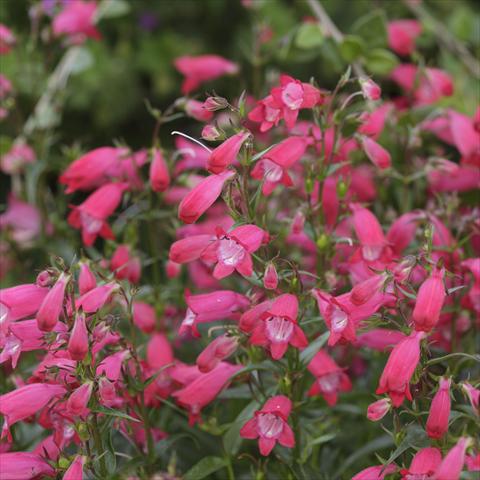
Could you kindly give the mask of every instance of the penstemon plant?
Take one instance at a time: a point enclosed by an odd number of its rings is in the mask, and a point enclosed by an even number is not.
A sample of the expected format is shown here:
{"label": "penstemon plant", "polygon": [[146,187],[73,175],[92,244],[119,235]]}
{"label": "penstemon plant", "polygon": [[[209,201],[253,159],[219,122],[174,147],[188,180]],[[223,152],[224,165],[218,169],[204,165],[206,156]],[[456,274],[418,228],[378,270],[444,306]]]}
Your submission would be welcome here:
{"label": "penstemon plant", "polygon": [[[201,100],[198,93],[205,83],[239,75],[243,66],[216,54],[176,57],[173,65],[182,76],[181,97],[162,110],[145,102],[154,122],[150,144],[136,152],[121,142],[76,154],[55,180],[59,205],[68,204],[68,210],[47,211],[29,197],[30,171],[38,161],[30,144],[42,134],[44,148],[56,122],[42,128],[42,99],[0,164],[3,172],[11,177],[11,194],[0,222],[5,238],[5,270],[13,268],[8,254],[31,248],[40,235],[48,238],[64,232],[72,248],[64,254],[47,248],[50,262],[36,265],[37,279],[12,284],[0,291],[1,434],[0,473],[1,480],[48,478],[79,479],[270,479],[441,480],[474,479],[480,469],[478,320],[480,315],[480,226],[475,194],[480,186],[480,109],[473,118],[441,105],[455,90],[451,76],[439,68],[425,67],[415,46],[423,25],[415,19],[393,21],[384,26],[390,49],[369,63],[369,54],[352,54],[363,45],[361,36],[343,36],[318,1],[307,1],[316,19],[308,19],[295,31],[297,45],[308,50],[328,35],[350,64],[331,89],[322,86],[322,78],[299,79],[285,72],[263,77],[262,69],[268,62],[269,34],[255,16],[256,2],[243,2],[253,13],[254,32],[251,89],[227,99],[212,91]],[[51,19],[51,34],[68,48],[65,57],[82,54],[85,42],[102,41],[98,23],[123,2],[41,2]],[[76,69],[66,60],[53,74],[43,101],[45,106]],[[399,94],[385,97],[379,80],[369,73],[394,58],[388,74]],[[0,54],[12,55],[16,38],[9,28],[0,24]],[[405,2],[423,22],[428,13],[419,2]],[[1,76],[2,102],[11,94],[7,77]],[[177,120],[193,119],[196,127],[183,128]],[[475,69],[467,50],[461,58]],[[6,101],[3,116],[11,114]]]}

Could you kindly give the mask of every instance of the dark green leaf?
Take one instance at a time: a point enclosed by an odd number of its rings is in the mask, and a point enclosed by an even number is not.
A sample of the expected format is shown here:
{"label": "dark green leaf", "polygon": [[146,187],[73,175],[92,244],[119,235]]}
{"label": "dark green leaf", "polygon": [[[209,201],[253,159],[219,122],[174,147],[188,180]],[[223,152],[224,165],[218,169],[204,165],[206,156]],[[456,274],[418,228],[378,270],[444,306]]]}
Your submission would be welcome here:
{"label": "dark green leaf", "polygon": [[320,26],[318,23],[303,23],[300,27],[297,33],[295,40],[295,44],[298,48],[305,49],[309,49],[313,48],[318,47],[323,43],[324,36]]}
{"label": "dark green leaf", "polygon": [[341,55],[347,62],[351,62],[355,60],[361,56],[365,52],[366,46],[365,41],[360,37],[356,35],[346,35],[343,40],[339,47]]}
{"label": "dark green leaf", "polygon": [[384,49],[374,49],[368,52],[366,62],[367,68],[371,73],[379,75],[386,75],[392,71],[398,64],[399,62],[396,56],[389,51]]}
{"label": "dark green leaf", "polygon": [[92,409],[92,412],[97,413],[102,413],[106,415],[117,417],[130,420],[136,422],[140,422],[140,420],[129,415],[123,412],[101,406],[98,406],[94,409]]}
{"label": "dark green leaf", "polygon": [[219,457],[209,456],[202,459],[187,472],[184,476],[184,480],[200,480],[207,477],[218,470],[226,466],[226,460]]}
{"label": "dark green leaf", "polygon": [[381,47],[385,47],[387,44],[387,34],[385,13],[381,10],[374,10],[356,21],[352,28],[352,32],[362,38],[370,48]]}
{"label": "dark green leaf", "polygon": [[330,332],[325,332],[317,338],[306,348],[300,353],[300,359],[304,365],[308,364],[328,340]]}

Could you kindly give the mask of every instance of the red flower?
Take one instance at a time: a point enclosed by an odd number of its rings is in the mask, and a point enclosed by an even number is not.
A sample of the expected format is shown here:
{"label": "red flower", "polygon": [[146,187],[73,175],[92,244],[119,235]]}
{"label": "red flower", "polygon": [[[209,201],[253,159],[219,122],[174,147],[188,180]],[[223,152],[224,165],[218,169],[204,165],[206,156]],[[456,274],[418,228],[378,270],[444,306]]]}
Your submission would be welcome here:
{"label": "red flower", "polygon": [[207,168],[209,172],[216,174],[222,173],[231,165],[235,162],[243,144],[250,134],[249,132],[239,132],[226,140],[212,151],[207,162]]}
{"label": "red flower", "polygon": [[433,477],[434,474],[442,460],[441,453],[437,448],[428,447],[420,450],[416,453],[411,462],[408,470],[402,470],[401,473],[403,475],[402,480],[428,479]]}
{"label": "red flower", "polygon": [[287,422],[292,408],[292,403],[286,396],[281,395],[270,398],[265,404],[262,409],[255,412],[255,416],[246,422],[240,431],[240,436],[249,439],[254,439],[258,438],[259,447],[261,455],[268,456],[277,442],[288,448],[293,448],[295,445],[295,439],[293,431]]}
{"label": "red flower", "polygon": [[61,273],[54,286],[53,286],[45,297],[37,313],[36,318],[39,329],[43,331],[52,331],[59,319],[63,309],[66,287],[70,280],[71,276],[64,273]]}
{"label": "red flower", "polygon": [[387,27],[388,35],[388,43],[390,48],[396,53],[403,56],[410,55],[415,49],[415,38],[420,35],[422,28],[421,24],[415,20],[403,19],[394,21],[388,23]]}
{"label": "red flower", "polygon": [[197,358],[196,363],[199,369],[203,373],[207,373],[213,369],[223,360],[229,357],[237,349],[238,343],[238,339],[227,335],[221,335],[213,340],[200,354]]}
{"label": "red flower", "polygon": [[82,313],[78,313],[76,316],[74,325],[70,335],[70,337],[67,349],[72,359],[79,361],[83,360],[87,354],[89,349],[88,337],[88,333],[85,322],[85,315]]}
{"label": "red flower", "polygon": [[378,168],[383,170],[391,167],[391,157],[388,151],[386,150],[380,145],[369,137],[364,136],[366,137],[362,137],[362,145],[365,153],[372,163]]}
{"label": "red flower", "polygon": [[150,166],[149,175],[151,187],[153,191],[157,192],[161,192],[165,191],[168,187],[170,183],[170,177],[167,164],[164,158],[160,149],[154,149],[152,158]]}
{"label": "red flower", "polygon": [[466,450],[470,444],[470,439],[467,437],[461,437],[453,448],[446,455],[435,473],[435,480],[458,480],[459,478],[465,462],[465,454]]}
{"label": "red flower", "polygon": [[83,43],[86,37],[90,37],[98,40],[101,36],[95,26],[95,17],[97,9],[97,4],[95,1],[87,2],[80,0],[66,3],[64,9],[57,15],[53,21],[53,31],[56,36],[68,34],[74,43]]}

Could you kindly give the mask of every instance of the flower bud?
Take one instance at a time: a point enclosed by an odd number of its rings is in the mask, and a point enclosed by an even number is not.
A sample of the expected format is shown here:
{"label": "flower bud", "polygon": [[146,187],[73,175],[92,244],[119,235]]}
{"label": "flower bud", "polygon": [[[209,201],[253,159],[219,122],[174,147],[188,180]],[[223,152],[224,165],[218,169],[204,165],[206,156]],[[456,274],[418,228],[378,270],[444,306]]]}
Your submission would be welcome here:
{"label": "flower bud", "polygon": [[208,97],[204,103],[203,108],[209,111],[215,111],[224,109],[228,107],[229,104],[226,98],[216,96],[214,97]]}
{"label": "flower bud", "polygon": [[39,329],[43,331],[52,331],[60,317],[63,307],[65,292],[67,285],[70,280],[71,276],[63,272],[45,297],[38,311],[36,318]]}
{"label": "flower bud", "polygon": [[74,416],[82,416],[88,413],[87,406],[91,396],[93,388],[93,381],[87,381],[79,387],[72,393],[68,399],[66,407],[68,413]]}
{"label": "flower bud", "polygon": [[168,187],[170,183],[170,177],[167,164],[162,154],[160,149],[154,149],[149,171],[150,183],[152,190],[156,192],[161,192],[165,191]]}
{"label": "flower bud", "polygon": [[391,407],[391,402],[389,398],[384,398],[372,403],[368,407],[367,414],[367,418],[372,421],[378,421],[384,417],[389,411]]}
{"label": "flower bud", "polygon": [[277,288],[278,284],[278,277],[277,272],[273,263],[269,263],[266,268],[265,271],[263,281],[264,288],[271,290],[275,290]]}
{"label": "flower bud", "polygon": [[89,266],[88,262],[80,262],[80,269],[78,281],[79,285],[79,289],[80,295],[84,295],[86,293],[96,287],[96,279],[94,275]]}
{"label": "flower bud", "polygon": [[206,140],[213,141],[218,140],[221,134],[218,130],[214,125],[209,124],[204,126],[202,130],[201,137]]}
{"label": "flower bud", "polygon": [[372,100],[374,101],[379,99],[381,95],[381,89],[374,81],[369,78],[360,78],[359,81],[362,91],[362,93],[365,99]]}
{"label": "flower bud", "polygon": [[80,361],[84,359],[88,352],[89,347],[88,340],[88,332],[86,326],[85,319],[85,315],[82,313],[80,313],[76,316],[74,325],[70,335],[68,346],[68,351],[70,355],[73,360]]}
{"label": "flower bud", "polygon": [[430,438],[439,439],[443,437],[447,431],[451,407],[450,392],[450,379],[441,378],[440,381],[439,388],[432,401],[430,410],[426,425],[426,429],[427,433]]}
{"label": "flower bud", "polygon": [[36,284],[40,287],[48,287],[54,284],[55,282],[55,277],[53,276],[51,271],[47,270],[42,270],[37,276],[36,280]]}

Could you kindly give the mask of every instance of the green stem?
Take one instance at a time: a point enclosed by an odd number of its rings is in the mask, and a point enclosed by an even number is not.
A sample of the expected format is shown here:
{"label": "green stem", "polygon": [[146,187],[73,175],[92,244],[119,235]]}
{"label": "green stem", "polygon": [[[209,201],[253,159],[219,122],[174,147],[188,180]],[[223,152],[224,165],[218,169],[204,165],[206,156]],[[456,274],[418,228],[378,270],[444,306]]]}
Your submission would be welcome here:
{"label": "green stem", "polygon": [[101,439],[100,432],[98,422],[96,414],[93,414],[93,418],[90,425],[92,434],[94,441],[96,452],[96,456],[97,456],[100,468],[100,474],[101,478],[107,478],[108,474],[106,466],[105,457],[105,452],[103,446],[102,437]]}

